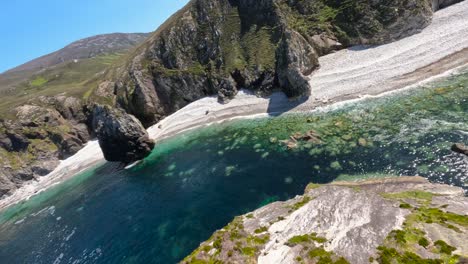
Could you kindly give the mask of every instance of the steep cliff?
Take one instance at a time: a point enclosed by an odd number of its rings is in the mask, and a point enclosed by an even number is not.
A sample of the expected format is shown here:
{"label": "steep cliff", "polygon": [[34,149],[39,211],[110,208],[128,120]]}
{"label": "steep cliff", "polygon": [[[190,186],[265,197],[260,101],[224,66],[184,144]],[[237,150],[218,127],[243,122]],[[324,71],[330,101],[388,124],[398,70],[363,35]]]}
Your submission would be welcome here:
{"label": "steep cliff", "polygon": [[218,94],[221,101],[226,101],[233,97],[240,88],[252,89],[260,94],[268,93],[276,89],[282,90],[290,97],[308,96],[312,89],[306,77],[318,67],[318,57],[338,49],[355,44],[377,44],[392,41],[416,33],[430,23],[432,12],[432,0],[406,0],[390,1],[386,0],[364,1],[313,0],[309,1],[289,0],[192,0],[189,4],[173,16],[130,56],[126,63],[117,67],[108,76],[108,95],[114,94],[116,103],[138,118],[147,126],[153,124],[165,116],[204,96]]}
{"label": "steep cliff", "polygon": [[80,100],[72,97],[56,96],[54,97],[39,97],[37,103],[19,106],[14,111],[16,115],[16,120],[1,120],[0,125],[0,197],[22,185],[26,181],[48,174],[59,164],[59,159],[64,159],[76,153],[90,138],[84,106]]}
{"label": "steep cliff", "polygon": [[181,263],[263,263],[267,264],[294,263],[357,263],[466,263],[468,255],[467,235],[468,227],[468,199],[461,188],[431,183],[420,177],[399,177],[359,182],[339,182],[326,185],[309,184],[304,194],[284,202],[275,202],[250,213],[237,217],[228,225],[215,233],[208,241],[204,242],[191,255],[184,259]]}
{"label": "steep cliff", "polygon": [[88,110],[87,103],[88,91],[104,73],[108,65],[123,58],[124,54],[144,40],[149,34],[109,34],[95,36],[77,41],[57,51],[26,63],[0,75],[0,96],[2,100],[0,104],[0,197],[7,195],[28,181],[36,179],[49,173],[58,165],[59,161],[72,155],[82,148],[91,137],[88,116],[92,114],[92,109]]}
{"label": "steep cliff", "polygon": [[154,146],[154,142],[150,139],[148,134],[138,119],[133,116],[126,113],[120,109],[114,109],[108,106],[95,105],[92,110],[91,127],[97,138],[106,160],[110,161],[128,163],[143,159],[150,154]]}

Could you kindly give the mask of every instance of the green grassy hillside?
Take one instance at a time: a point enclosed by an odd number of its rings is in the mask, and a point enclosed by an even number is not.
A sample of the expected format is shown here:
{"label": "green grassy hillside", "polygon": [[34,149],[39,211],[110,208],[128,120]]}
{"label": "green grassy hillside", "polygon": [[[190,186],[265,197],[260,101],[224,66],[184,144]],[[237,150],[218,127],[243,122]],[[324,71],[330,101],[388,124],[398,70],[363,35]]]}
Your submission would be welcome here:
{"label": "green grassy hillside", "polygon": [[64,93],[69,96],[81,98],[86,98],[89,91],[96,87],[98,78],[104,74],[107,68],[125,55],[121,53],[114,53],[116,54],[103,55],[88,59],[80,60],[76,62],[65,62],[54,67],[36,72],[26,71],[7,73],[0,75],[0,96],[2,99],[0,102],[0,117],[7,118],[11,118],[11,111],[15,107],[35,99],[39,96],[51,96]]}

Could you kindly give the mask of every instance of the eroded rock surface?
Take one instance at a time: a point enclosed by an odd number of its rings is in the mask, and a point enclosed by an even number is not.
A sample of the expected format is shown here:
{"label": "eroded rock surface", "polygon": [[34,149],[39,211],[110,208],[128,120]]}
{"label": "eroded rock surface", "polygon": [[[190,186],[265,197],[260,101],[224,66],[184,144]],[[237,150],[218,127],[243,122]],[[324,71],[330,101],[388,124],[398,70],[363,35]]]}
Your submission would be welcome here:
{"label": "eroded rock surface", "polygon": [[192,263],[199,261],[229,263],[392,263],[425,263],[429,259],[435,263],[466,261],[468,250],[466,243],[468,239],[468,199],[461,188],[438,184],[432,184],[422,177],[400,177],[356,182],[338,182],[326,185],[309,184],[304,195],[284,202],[276,202],[261,208],[251,213],[238,217],[226,227],[218,231],[181,263]]}
{"label": "eroded rock surface", "polygon": [[284,0],[193,0],[165,23],[135,51],[125,65],[116,69],[104,83],[115,82],[115,97],[118,105],[137,117],[146,126],[153,124],[191,102],[209,95],[219,95],[220,101],[225,102],[234,96],[240,88],[247,88],[264,95],[278,88],[283,91],[291,98],[307,96],[311,93],[311,87],[307,80],[307,76],[318,67],[318,57],[351,45],[362,44],[378,44],[393,41],[418,32],[430,23],[432,15],[432,0],[360,1],[352,1],[314,0],[310,1]]}
{"label": "eroded rock surface", "polygon": [[108,106],[95,105],[93,110],[92,123],[92,127],[95,134],[99,141],[99,144],[103,152],[105,159],[109,161],[128,163],[143,159],[150,154],[154,146],[154,142],[149,137],[147,132],[139,120],[120,109],[114,109]]}
{"label": "eroded rock surface", "polygon": [[40,97],[37,104],[28,104],[15,108],[15,120],[1,120],[0,125],[0,197],[14,190],[25,182],[48,174],[58,165],[60,159],[64,159],[74,154],[83,147],[90,137],[86,123],[86,117],[83,105],[80,100],[72,97],[57,96],[55,97]]}

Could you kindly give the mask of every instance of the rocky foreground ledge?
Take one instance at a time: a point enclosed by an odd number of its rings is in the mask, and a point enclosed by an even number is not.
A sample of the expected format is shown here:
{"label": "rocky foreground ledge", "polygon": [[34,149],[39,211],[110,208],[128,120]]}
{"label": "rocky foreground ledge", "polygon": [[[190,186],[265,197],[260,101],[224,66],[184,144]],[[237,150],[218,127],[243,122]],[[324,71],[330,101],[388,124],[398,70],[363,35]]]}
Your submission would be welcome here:
{"label": "rocky foreground ledge", "polygon": [[272,203],[253,212],[236,218],[224,228],[214,233],[212,237],[181,262],[184,263],[360,263],[468,263],[468,203],[468,199],[461,188],[446,185],[429,183],[426,179],[419,177],[400,177],[356,182],[337,182],[325,185],[309,184],[303,196],[298,196],[288,201]]}

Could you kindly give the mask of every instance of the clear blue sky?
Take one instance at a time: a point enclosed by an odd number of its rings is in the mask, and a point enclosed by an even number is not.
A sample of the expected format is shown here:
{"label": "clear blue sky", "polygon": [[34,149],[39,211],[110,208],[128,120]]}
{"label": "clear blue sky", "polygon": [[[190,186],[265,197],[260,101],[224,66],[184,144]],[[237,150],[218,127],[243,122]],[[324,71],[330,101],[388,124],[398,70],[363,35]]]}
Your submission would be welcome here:
{"label": "clear blue sky", "polygon": [[0,7],[0,73],[6,70],[38,57],[59,49],[76,40],[98,34],[121,32],[127,33],[134,32],[149,32],[154,30],[171,15],[186,4],[189,0],[1,0]]}

